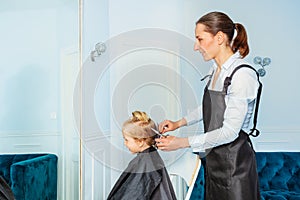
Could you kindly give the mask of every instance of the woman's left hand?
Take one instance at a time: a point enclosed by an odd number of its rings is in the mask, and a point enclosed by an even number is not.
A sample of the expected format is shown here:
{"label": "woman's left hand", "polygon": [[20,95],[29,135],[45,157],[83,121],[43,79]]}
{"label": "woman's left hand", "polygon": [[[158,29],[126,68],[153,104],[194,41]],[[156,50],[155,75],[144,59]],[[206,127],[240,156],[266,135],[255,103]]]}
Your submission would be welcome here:
{"label": "woman's left hand", "polygon": [[164,137],[158,138],[155,139],[157,148],[164,151],[171,151],[176,150],[182,148],[186,148],[190,146],[188,140],[188,138],[181,138],[173,136],[168,136]]}

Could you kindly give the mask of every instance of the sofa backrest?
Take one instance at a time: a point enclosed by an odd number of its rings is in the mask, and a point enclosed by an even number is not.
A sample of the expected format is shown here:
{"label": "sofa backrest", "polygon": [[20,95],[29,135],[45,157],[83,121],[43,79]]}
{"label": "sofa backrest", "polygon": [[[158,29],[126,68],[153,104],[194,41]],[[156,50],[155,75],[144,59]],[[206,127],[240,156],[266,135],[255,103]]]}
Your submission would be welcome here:
{"label": "sofa backrest", "polygon": [[260,189],[263,190],[285,190],[297,192],[300,192],[300,152],[257,152],[256,155],[258,175],[259,175]]}
{"label": "sofa backrest", "polygon": [[[300,191],[300,152],[256,152],[257,169],[258,173],[260,186],[260,190],[286,190],[299,193]],[[201,158],[202,165],[195,184],[191,197],[191,199],[204,199],[205,192],[204,189],[205,188],[204,173],[205,158]]]}
{"label": "sofa backrest", "polygon": [[15,163],[33,158],[46,155],[47,154],[1,154],[0,157],[0,176],[2,176],[8,184],[10,186],[11,186],[10,171],[11,165],[13,165]]}

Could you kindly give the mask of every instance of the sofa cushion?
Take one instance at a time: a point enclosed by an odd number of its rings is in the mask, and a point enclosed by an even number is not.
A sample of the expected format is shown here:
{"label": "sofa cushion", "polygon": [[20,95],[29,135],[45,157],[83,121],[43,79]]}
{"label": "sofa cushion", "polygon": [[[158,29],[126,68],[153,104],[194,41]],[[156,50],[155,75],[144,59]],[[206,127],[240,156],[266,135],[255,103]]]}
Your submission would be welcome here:
{"label": "sofa cushion", "polygon": [[300,153],[296,152],[257,152],[256,155],[258,175],[259,175],[260,188],[267,191],[271,190],[276,191],[292,191],[300,194]]}
{"label": "sofa cushion", "polygon": [[9,186],[11,186],[10,173],[10,167],[15,163],[33,158],[37,158],[36,157],[45,155],[47,154],[2,154],[0,158],[0,176],[2,176]]}
{"label": "sofa cushion", "polygon": [[[300,152],[256,152],[257,169],[259,177],[261,200],[300,200]],[[202,158],[202,165],[196,181],[194,188],[192,192],[191,199],[204,199],[204,178],[203,165],[205,164],[205,160],[206,159]]]}
{"label": "sofa cushion", "polygon": [[57,156],[52,154],[47,154],[49,155],[40,156],[30,159],[22,161],[15,163],[11,166],[11,171],[12,189],[16,198],[16,199],[29,200],[38,199],[57,200]]}
{"label": "sofa cushion", "polygon": [[33,158],[40,156],[47,155],[45,154],[2,154],[0,157],[0,176],[2,176],[8,184],[10,186],[11,186],[10,171],[11,165],[18,162]]}
{"label": "sofa cushion", "polygon": [[293,192],[289,191],[275,190],[272,190],[268,191],[261,191],[262,200],[300,200],[300,193]]}

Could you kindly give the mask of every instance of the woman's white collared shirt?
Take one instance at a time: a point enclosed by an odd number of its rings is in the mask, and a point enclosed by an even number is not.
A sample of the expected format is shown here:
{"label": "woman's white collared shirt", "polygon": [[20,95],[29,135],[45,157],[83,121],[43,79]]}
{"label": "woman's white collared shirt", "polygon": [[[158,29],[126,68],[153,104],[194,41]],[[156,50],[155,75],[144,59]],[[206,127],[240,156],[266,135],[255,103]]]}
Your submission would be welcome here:
{"label": "woman's white collared shirt", "polygon": [[[214,147],[234,141],[238,136],[241,129],[247,132],[249,131],[249,126],[253,111],[259,85],[256,73],[252,69],[246,68],[242,68],[237,71],[233,77],[226,96],[225,97],[226,109],[224,115],[223,127],[206,133],[188,137],[191,148],[196,152]],[[235,53],[223,64],[217,80],[213,89],[211,83],[208,88],[209,90],[222,91],[225,78],[231,75],[231,74],[236,67],[243,64],[248,64],[245,60],[241,59],[239,53]],[[184,117],[189,125],[196,123],[202,120],[202,104],[196,109]],[[215,63],[210,70],[209,74],[213,73],[211,80],[213,80],[217,66]]]}

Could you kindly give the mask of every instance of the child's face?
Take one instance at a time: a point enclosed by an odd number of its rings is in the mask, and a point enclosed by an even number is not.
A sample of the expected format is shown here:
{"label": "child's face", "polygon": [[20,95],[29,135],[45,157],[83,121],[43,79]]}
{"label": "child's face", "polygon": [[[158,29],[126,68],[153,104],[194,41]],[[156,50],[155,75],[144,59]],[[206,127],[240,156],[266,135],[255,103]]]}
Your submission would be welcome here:
{"label": "child's face", "polygon": [[141,151],[141,145],[140,141],[137,140],[133,138],[128,136],[125,134],[123,134],[124,142],[125,146],[129,149],[129,151],[133,154],[137,153]]}

